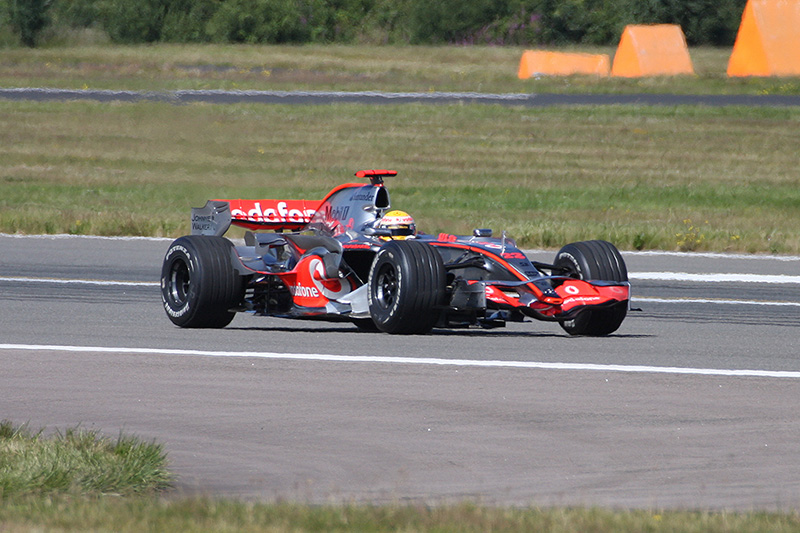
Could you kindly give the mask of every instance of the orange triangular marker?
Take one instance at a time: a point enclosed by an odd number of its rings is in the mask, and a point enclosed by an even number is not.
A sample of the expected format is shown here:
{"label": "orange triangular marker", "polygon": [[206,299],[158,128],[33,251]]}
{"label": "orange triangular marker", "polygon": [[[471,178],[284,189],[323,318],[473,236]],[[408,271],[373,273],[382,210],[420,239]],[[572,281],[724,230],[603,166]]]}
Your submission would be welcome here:
{"label": "orange triangular marker", "polygon": [[518,79],[527,79],[536,75],[547,75],[564,76],[578,74],[608,76],[610,68],[610,57],[606,54],[569,53],[527,50],[522,55],[518,71]]}
{"label": "orange triangular marker", "polygon": [[693,68],[685,38],[680,26],[667,24],[659,25],[629,25],[625,28],[615,55],[611,72],[611,76],[630,77],[688,74],[694,74]]}
{"label": "orange triangular marker", "polygon": [[800,19],[800,0],[748,0],[744,12],[727,70],[728,76],[793,76],[800,75]]}

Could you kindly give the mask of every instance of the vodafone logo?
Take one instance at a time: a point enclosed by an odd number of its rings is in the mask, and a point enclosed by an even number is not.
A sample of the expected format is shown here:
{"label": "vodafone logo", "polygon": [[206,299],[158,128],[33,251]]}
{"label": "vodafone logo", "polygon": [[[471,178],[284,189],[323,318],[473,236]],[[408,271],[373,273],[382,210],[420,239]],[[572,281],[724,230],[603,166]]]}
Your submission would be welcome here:
{"label": "vodafone logo", "polygon": [[265,209],[262,208],[261,202],[255,202],[252,209],[245,211],[242,209],[234,209],[230,211],[233,218],[245,218],[257,222],[265,222],[278,223],[286,221],[300,223],[308,221],[316,211],[312,210],[289,209],[287,202],[281,201],[273,209],[272,207]]}
{"label": "vodafone logo", "polygon": [[291,295],[296,297],[313,298],[319,297],[319,292],[317,288],[313,287],[308,287],[300,285],[289,285],[289,290]]}
{"label": "vodafone logo", "polygon": [[568,285],[564,287],[564,291],[569,294],[571,295],[575,295],[579,294],[580,290],[576,287],[572,285]]}

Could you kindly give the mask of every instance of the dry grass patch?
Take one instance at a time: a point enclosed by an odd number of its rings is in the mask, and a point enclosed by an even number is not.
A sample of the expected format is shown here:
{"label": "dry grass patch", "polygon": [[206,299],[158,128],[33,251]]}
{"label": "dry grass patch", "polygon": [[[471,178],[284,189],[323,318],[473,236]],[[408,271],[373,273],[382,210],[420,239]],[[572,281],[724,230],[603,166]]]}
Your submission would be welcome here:
{"label": "dry grass patch", "polygon": [[0,518],[6,531],[29,531],[33,530],[138,532],[143,531],[186,531],[205,532],[232,531],[280,533],[285,532],[439,532],[444,533],[541,531],[550,533],[605,532],[671,532],[675,531],[717,533],[737,531],[789,532],[798,530],[800,520],[796,513],[745,513],[641,510],[617,511],[592,508],[553,509],[547,508],[510,508],[481,506],[470,503],[430,506],[420,504],[313,506],[291,503],[258,503],[196,498],[167,501],[148,498],[118,499],[103,498],[88,500],[55,499],[47,502],[23,501],[0,507]]}
{"label": "dry grass patch", "polygon": [[116,440],[108,439],[97,432],[76,428],[48,435],[42,430],[33,432],[26,425],[18,426],[3,420],[0,424],[0,503],[10,498],[59,494],[74,496],[108,494],[123,495],[152,493],[169,487],[171,477],[166,470],[166,456],[161,445],[143,442],[136,438],[120,434]]}
{"label": "dry grass patch", "polygon": [[[198,89],[323,90],[440,91],[507,93],[641,93],[716,94],[800,94],[800,81],[796,78],[728,78],[725,73],[731,49],[703,47],[690,50],[696,75],[656,77],[635,79],[588,76],[546,77],[524,80],[516,78],[523,47],[457,46],[384,46],[328,45],[281,46],[253,45],[189,45],[162,44],[155,46],[126,46],[92,45],[58,48],[5,50],[0,65],[0,87],[32,86],[137,90]],[[615,47],[569,46],[559,50],[615,55]]]}
{"label": "dry grass patch", "polygon": [[552,247],[583,238],[607,238],[621,247],[800,253],[800,239],[794,231],[800,199],[800,153],[800,111],[792,109],[600,107],[530,109],[475,105],[327,106],[121,104],[0,102],[0,139],[5,151],[0,170],[0,230],[10,232],[59,232],[175,236],[187,232],[188,208],[218,197],[318,198],[362,168],[396,168],[401,175],[389,183],[393,206],[413,212],[424,232],[470,232],[473,227],[505,229],[523,245]]}

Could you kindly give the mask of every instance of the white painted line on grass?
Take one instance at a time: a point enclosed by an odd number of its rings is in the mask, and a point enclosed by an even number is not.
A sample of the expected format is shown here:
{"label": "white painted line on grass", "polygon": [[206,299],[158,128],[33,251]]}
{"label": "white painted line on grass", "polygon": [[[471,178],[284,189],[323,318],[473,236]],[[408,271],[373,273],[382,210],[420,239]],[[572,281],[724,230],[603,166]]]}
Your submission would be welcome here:
{"label": "white painted line on grass", "polygon": [[69,352],[189,356],[198,357],[227,357],[353,363],[444,366],[497,368],[518,368],[551,370],[673,374],[738,377],[756,377],[800,379],[800,371],[749,370],[622,365],[517,361],[403,357],[284,353],[165,349],[78,346],[10,344],[0,344],[0,350],[41,351]]}
{"label": "white painted line on grass", "polygon": [[145,91],[86,89],[82,90],[55,88],[24,87],[0,89],[0,95],[10,95],[27,94],[78,98],[82,97],[97,98],[122,98],[126,100],[150,99],[163,100],[178,100],[184,97],[214,96],[294,98],[295,97],[334,98],[343,98],[364,97],[390,100],[414,98],[428,100],[459,99],[525,101],[532,100],[539,95],[526,93],[489,93],[467,92],[394,92],[372,91],[300,91],[254,90],[193,89],[166,91]]}
{"label": "white painted line on grass", "polygon": [[718,283],[724,282],[735,283],[791,284],[800,284],[800,276],[780,275],[748,274],[708,273],[702,274],[679,272],[629,272],[629,279],[634,280],[682,281],[693,282]]}

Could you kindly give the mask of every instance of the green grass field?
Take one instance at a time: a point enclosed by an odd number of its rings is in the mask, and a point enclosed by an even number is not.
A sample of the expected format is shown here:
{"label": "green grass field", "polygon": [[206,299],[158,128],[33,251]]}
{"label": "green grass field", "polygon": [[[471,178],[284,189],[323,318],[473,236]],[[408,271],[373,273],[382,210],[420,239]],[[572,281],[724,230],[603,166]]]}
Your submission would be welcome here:
{"label": "green grass field", "polygon": [[0,520],[6,533],[41,531],[113,531],[119,533],[148,531],[285,533],[318,532],[408,532],[465,533],[540,532],[545,533],[696,532],[701,533],[763,532],[788,533],[800,530],[800,515],[759,512],[749,513],[644,510],[620,511],[602,509],[504,508],[481,506],[470,503],[436,506],[401,504],[374,506],[353,504],[312,506],[287,502],[271,504],[201,498],[168,499],[103,497],[88,499],[53,498],[45,502],[33,499],[15,500],[9,505],[0,505]]}
{"label": "green grass field", "polygon": [[317,199],[362,168],[393,168],[401,173],[389,183],[393,206],[412,212],[423,232],[470,232],[474,226],[505,230],[523,246],[555,248],[569,241],[602,237],[625,249],[664,249],[800,253],[796,222],[800,206],[800,109],[669,107],[589,107],[530,109],[475,105],[358,106],[204,105],[0,102],[0,139],[4,152],[0,168],[0,232],[178,236],[187,232],[189,207],[203,205],[208,198],[232,197]]}

